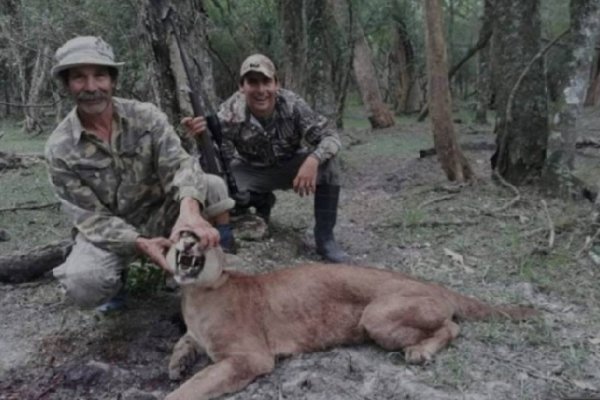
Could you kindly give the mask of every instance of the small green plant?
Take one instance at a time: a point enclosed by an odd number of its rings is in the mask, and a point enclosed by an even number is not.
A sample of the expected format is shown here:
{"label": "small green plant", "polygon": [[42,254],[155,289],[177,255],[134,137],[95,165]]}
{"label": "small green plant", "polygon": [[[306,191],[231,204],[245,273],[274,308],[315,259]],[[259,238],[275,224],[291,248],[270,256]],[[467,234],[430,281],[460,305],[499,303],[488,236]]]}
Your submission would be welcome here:
{"label": "small green plant", "polygon": [[139,259],[130,264],[129,267],[126,285],[128,292],[134,294],[144,294],[157,292],[165,287],[166,275],[164,271],[145,259]]}
{"label": "small green plant", "polygon": [[522,333],[524,341],[530,346],[557,345],[556,341],[553,335],[552,327],[542,318],[535,318],[518,324],[518,330]]}
{"label": "small green plant", "polygon": [[409,227],[417,225],[425,220],[427,216],[427,212],[423,210],[416,208],[403,208],[401,219],[402,223],[405,227]]}
{"label": "small green plant", "polygon": [[456,349],[451,347],[438,355],[435,365],[435,380],[440,383],[459,389],[463,388],[468,385],[469,375],[465,367],[468,363],[466,362],[464,354],[462,354]]}
{"label": "small green plant", "polygon": [[563,360],[565,364],[565,369],[569,371],[573,375],[578,375],[586,371],[585,365],[588,358],[590,354],[590,350],[585,343],[573,343],[568,346],[563,348],[561,351],[561,360]]}

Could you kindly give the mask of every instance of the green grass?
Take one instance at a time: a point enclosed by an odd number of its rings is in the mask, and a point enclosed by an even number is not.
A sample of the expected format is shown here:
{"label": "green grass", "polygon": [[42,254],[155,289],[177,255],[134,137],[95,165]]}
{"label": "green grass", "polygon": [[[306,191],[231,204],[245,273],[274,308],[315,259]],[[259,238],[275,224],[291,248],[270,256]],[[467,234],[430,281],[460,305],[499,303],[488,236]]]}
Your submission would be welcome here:
{"label": "green grass", "polygon": [[24,205],[31,203],[44,203],[56,201],[49,182],[45,164],[46,163],[40,162],[25,169],[12,169],[2,172],[2,195],[0,198],[0,208],[12,207]]}
{"label": "green grass", "polygon": [[0,151],[20,153],[39,153],[43,152],[44,146],[48,135],[28,136],[16,122],[11,120],[0,121],[0,134],[4,134],[0,139]]}
{"label": "green grass", "polygon": [[32,247],[68,237],[70,228],[68,218],[60,211],[58,207],[46,208],[38,210],[20,210],[8,211],[4,209],[52,203],[57,201],[52,191],[48,180],[44,163],[38,163],[26,169],[19,169],[3,171],[0,176],[1,178],[2,196],[0,196],[0,208],[5,210],[0,212],[0,228],[7,230],[11,237],[10,241],[0,243],[0,254],[24,250]]}
{"label": "green grass", "polygon": [[[70,224],[67,217],[56,207],[33,210],[6,210],[12,208],[40,205],[57,202],[48,179],[45,163],[41,161],[24,168],[12,169],[0,171],[1,186],[0,207],[0,228],[4,229],[9,233],[11,240],[6,242],[0,242],[0,254],[5,254],[17,251],[21,251],[56,240],[60,240],[69,236]],[[0,121],[0,132],[4,133],[0,140],[0,151],[20,153],[42,153],[47,136],[43,135],[32,137],[25,135],[15,121]]]}

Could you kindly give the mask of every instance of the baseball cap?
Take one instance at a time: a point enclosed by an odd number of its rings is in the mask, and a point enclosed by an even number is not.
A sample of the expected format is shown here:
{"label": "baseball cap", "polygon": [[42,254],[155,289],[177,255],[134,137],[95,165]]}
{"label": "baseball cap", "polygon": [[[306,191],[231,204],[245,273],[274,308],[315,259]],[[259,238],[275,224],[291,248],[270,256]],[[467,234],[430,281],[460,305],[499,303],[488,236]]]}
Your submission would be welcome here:
{"label": "baseball cap", "polygon": [[276,75],[276,71],[275,67],[273,63],[269,58],[264,55],[260,54],[253,54],[246,58],[242,64],[240,70],[240,77],[242,77],[249,72],[258,72],[264,75],[269,78],[273,79]]}
{"label": "baseball cap", "polygon": [[115,62],[112,47],[101,38],[92,36],[79,36],[68,41],[56,51],[55,56],[56,63],[50,73],[56,78],[61,71],[77,66],[84,65],[98,65],[112,67],[116,68],[122,66],[124,62]]}

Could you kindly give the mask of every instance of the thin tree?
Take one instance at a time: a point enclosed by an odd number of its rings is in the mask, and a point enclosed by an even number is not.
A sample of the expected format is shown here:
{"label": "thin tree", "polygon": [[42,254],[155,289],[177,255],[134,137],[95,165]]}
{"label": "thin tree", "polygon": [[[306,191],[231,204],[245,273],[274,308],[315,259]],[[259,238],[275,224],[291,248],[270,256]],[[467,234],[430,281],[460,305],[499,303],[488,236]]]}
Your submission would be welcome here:
{"label": "thin tree", "polygon": [[286,88],[294,91],[305,97],[305,86],[304,77],[306,72],[307,48],[306,13],[306,4],[304,0],[278,0],[278,16],[281,27],[284,50],[282,63],[279,68],[281,81],[282,85]]}
{"label": "thin tree", "polygon": [[553,120],[559,121],[554,128],[558,133],[558,139],[549,144],[548,149],[549,156],[542,174],[542,187],[549,193],[563,197],[579,197],[585,187],[581,187],[580,182],[571,172],[574,167],[576,143],[580,119],[590,78],[589,74],[590,68],[593,63],[594,48],[598,40],[600,32],[600,7],[595,0],[571,0],[570,52],[569,61],[564,65],[563,75],[562,100],[560,109]]}
{"label": "thin tree", "polygon": [[[484,124],[487,123],[487,113],[491,97],[491,72],[490,57],[492,45],[489,44],[490,40],[488,40],[488,45],[481,49],[478,55],[477,88],[477,101],[475,113],[475,122]],[[481,26],[479,30],[479,43],[487,37],[493,36],[492,28],[493,8],[493,0],[485,0],[483,14],[481,20]]]}
{"label": "thin tree", "polygon": [[392,113],[389,108],[384,102],[381,93],[374,64],[372,52],[367,41],[362,25],[357,17],[354,22],[355,35],[353,65],[354,74],[361,96],[364,107],[367,109],[369,121],[374,129],[378,129],[393,126],[395,122]]}
{"label": "thin tree", "polygon": [[338,109],[333,82],[332,55],[334,50],[331,26],[333,22],[333,18],[330,6],[327,2],[320,0],[303,0],[305,4],[307,27],[307,37],[306,94],[305,99],[315,110],[328,118],[332,123],[338,119],[337,113]]}
{"label": "thin tree", "polygon": [[[166,0],[143,0],[143,4],[141,16],[154,59],[154,80],[158,90],[157,103],[175,122],[183,116],[193,114],[186,89],[190,86],[184,70],[175,38],[171,29],[177,28],[182,47],[190,60],[193,85],[202,88],[208,102],[215,106],[217,102],[215,94],[211,60],[208,53],[206,41],[206,17],[202,0],[189,0],[173,2]],[[172,25],[167,19],[172,19]],[[177,8],[173,7],[176,2]]]}
{"label": "thin tree", "polygon": [[526,183],[539,178],[545,163],[549,132],[548,121],[547,87],[546,83],[543,57],[536,57],[541,49],[541,31],[540,0],[525,1],[519,0],[496,0],[495,5],[493,54],[496,114],[497,149],[492,159],[492,168],[509,182],[516,185]]}
{"label": "thin tree", "polygon": [[425,22],[428,86],[428,97],[435,150],[443,170],[450,181],[457,181],[461,182],[469,180],[473,177],[473,172],[467,160],[463,154],[457,141],[452,121],[452,113],[451,98],[448,75],[447,51],[444,36],[442,4],[439,0],[425,0]]}
{"label": "thin tree", "polygon": [[592,106],[596,105],[600,96],[600,43],[598,43],[595,50],[594,55],[594,60],[590,70],[590,82],[587,89],[585,102],[584,105],[587,106]]}
{"label": "thin tree", "polygon": [[391,91],[391,98],[395,113],[405,114],[418,111],[420,107],[420,87],[417,75],[415,69],[415,60],[414,47],[406,26],[403,15],[398,13],[394,15],[391,35],[392,37],[393,46],[388,57],[389,83]]}

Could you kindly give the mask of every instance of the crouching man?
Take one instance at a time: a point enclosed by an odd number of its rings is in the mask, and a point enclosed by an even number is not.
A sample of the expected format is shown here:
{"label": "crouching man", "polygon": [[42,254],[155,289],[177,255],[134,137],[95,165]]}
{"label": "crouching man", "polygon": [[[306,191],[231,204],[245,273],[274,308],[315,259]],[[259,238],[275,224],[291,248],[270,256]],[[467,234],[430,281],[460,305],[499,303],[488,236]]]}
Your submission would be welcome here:
{"label": "crouching man", "polygon": [[76,230],[75,244],[65,263],[54,269],[53,274],[60,282],[68,297],[83,307],[119,307],[127,264],[137,255],[145,255],[162,268],[170,271],[164,254],[182,231],[192,231],[206,247],[221,245],[226,248],[233,244],[228,212],[235,204],[228,196],[226,185],[219,177],[205,174],[195,158],[186,153],[165,114],[152,104],[113,97],[119,69],[123,63],[115,62],[112,48],[100,38],[87,36],[71,39],[57,50],[52,74],[62,82],[76,103],[75,107],[58,126],[48,140],[45,150],[51,183],[65,210],[72,219]]}
{"label": "crouching man", "polygon": [[[337,132],[330,127],[325,117],[313,111],[303,99],[291,91],[281,88],[273,62],[264,55],[255,54],[248,57],[241,65],[240,72],[239,90],[221,105],[218,116],[223,128],[223,156],[228,161],[240,191],[248,192],[257,214],[268,222],[275,199],[273,191],[277,189],[292,189],[301,196],[314,195],[314,213],[315,221],[314,234],[317,253],[327,261],[337,263],[348,262],[349,258],[335,240],[333,232],[337,218],[340,189],[337,154],[342,146]],[[206,121],[201,117],[187,117],[181,121],[191,135],[200,135],[206,130]]]}

